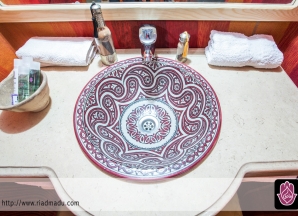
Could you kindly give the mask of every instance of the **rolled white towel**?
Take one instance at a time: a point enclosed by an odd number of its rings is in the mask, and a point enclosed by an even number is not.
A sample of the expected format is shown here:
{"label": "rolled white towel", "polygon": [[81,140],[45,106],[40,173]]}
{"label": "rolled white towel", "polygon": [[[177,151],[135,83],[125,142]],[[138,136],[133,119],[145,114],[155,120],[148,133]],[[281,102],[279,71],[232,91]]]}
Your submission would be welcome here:
{"label": "rolled white towel", "polygon": [[257,68],[275,68],[280,66],[284,59],[283,54],[278,48],[272,36],[270,35],[264,35],[258,34],[260,35],[254,35],[250,37],[249,36],[250,46],[250,54],[251,56],[250,65]]}
{"label": "rolled white towel", "polygon": [[269,35],[256,35],[248,37],[243,34],[239,33],[221,32],[220,31],[212,30],[210,36],[210,40],[205,50],[207,61],[210,65],[221,66],[239,67],[248,66],[252,66],[258,68],[275,68],[281,65],[283,58],[283,54],[278,48],[274,41],[273,37]]}
{"label": "rolled white towel", "polygon": [[[250,50],[249,45],[247,37],[241,37],[241,35],[242,34],[238,34],[240,37],[236,38],[236,36],[234,35],[224,33],[221,37],[217,37],[220,35],[214,35],[213,40],[210,40],[205,50],[206,56],[209,64],[221,66],[235,66],[233,67],[245,66],[248,61],[250,60],[250,56],[246,54],[250,52]],[[210,61],[212,63],[209,63],[209,59]],[[214,33],[214,31],[211,32]]]}
{"label": "rolled white towel", "polygon": [[240,33],[235,33],[231,34],[230,32],[222,32],[214,30],[212,30],[210,34],[210,39],[211,39],[213,43],[226,41],[228,41],[226,40],[231,41],[235,40],[235,38],[240,39],[247,39],[247,38],[244,34]]}
{"label": "rolled white towel", "polygon": [[86,66],[90,64],[95,55],[97,50],[95,45],[94,38],[90,37],[32,37],[19,49],[16,51],[16,55],[20,58],[25,56],[29,56],[33,57],[34,61],[40,62],[42,67],[49,66]]}

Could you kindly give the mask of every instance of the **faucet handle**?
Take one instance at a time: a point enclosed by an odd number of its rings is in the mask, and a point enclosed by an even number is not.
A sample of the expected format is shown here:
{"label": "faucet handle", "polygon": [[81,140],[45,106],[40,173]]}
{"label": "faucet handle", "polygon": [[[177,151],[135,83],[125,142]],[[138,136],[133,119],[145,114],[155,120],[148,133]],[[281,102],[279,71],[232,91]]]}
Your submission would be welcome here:
{"label": "faucet handle", "polygon": [[147,25],[140,26],[139,33],[139,38],[142,44],[147,45],[151,45],[155,43],[157,38],[157,34],[156,29],[154,26],[145,24]]}

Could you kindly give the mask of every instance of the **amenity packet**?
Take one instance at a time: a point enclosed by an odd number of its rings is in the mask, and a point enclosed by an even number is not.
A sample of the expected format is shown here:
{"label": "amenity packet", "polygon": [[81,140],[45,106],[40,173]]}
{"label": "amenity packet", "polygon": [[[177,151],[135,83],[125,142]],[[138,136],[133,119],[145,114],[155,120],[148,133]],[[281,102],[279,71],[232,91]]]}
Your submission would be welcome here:
{"label": "amenity packet", "polygon": [[18,102],[20,102],[24,100],[29,97],[29,67],[23,65],[18,67],[18,74],[19,72],[18,79]]}
{"label": "amenity packet", "polygon": [[39,88],[40,84],[40,63],[38,62],[31,62],[29,74],[29,92],[30,96],[32,94]]}
{"label": "amenity packet", "polygon": [[18,102],[18,67],[22,65],[22,60],[20,59],[14,59],[14,64],[13,75],[14,77],[13,82],[14,80],[13,93],[11,94],[12,100],[12,105],[17,104]]}

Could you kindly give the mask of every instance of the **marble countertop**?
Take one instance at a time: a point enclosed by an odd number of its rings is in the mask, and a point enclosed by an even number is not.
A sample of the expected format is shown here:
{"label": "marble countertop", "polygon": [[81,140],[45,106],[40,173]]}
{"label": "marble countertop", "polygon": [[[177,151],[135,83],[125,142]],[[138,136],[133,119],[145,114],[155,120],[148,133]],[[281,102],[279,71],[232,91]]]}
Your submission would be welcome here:
{"label": "marble countertop", "polygon": [[[222,111],[222,121],[221,132],[217,143],[212,151],[206,159],[186,174],[172,178],[148,183],[123,179],[108,175],[95,166],[86,156],[81,149],[75,136],[73,125],[73,112],[76,100],[86,83],[96,74],[105,67],[101,65],[99,56],[95,58],[89,67],[55,67],[43,68],[47,75],[50,89],[51,103],[46,109],[38,113],[17,113],[6,111],[0,111],[0,147],[2,153],[0,159],[0,176],[49,176],[59,196],[65,200],[75,200],[80,202],[80,207],[70,207],[72,211],[79,215],[87,214],[104,215],[112,212],[116,215],[137,215],[141,212],[150,215],[156,212],[166,215],[176,215],[213,214],[221,209],[231,198],[237,190],[245,173],[253,171],[288,170],[298,170],[298,90],[282,68],[272,69],[257,69],[250,67],[239,68],[219,67],[208,66],[203,49],[190,49],[187,64],[200,73],[211,84],[218,96]],[[140,50],[117,50],[119,60],[140,56]],[[158,56],[174,59],[176,49],[156,49]]]}

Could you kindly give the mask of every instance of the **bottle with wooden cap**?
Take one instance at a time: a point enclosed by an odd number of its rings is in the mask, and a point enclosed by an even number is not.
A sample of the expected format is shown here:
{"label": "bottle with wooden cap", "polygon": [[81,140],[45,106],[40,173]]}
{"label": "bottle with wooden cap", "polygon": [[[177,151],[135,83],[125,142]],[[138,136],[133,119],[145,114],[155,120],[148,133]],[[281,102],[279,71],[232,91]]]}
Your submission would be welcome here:
{"label": "bottle with wooden cap", "polygon": [[186,62],[187,60],[188,51],[189,47],[189,41],[190,35],[189,35],[186,30],[185,32],[181,33],[179,38],[179,42],[177,46],[177,49],[176,60],[180,62]]}
{"label": "bottle with wooden cap", "polygon": [[114,47],[110,29],[106,26],[102,15],[101,7],[100,5],[93,2],[90,7],[94,29],[94,36],[101,58],[102,63],[106,65],[110,65],[118,61],[117,56],[117,55]]}

